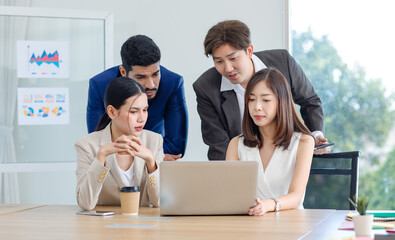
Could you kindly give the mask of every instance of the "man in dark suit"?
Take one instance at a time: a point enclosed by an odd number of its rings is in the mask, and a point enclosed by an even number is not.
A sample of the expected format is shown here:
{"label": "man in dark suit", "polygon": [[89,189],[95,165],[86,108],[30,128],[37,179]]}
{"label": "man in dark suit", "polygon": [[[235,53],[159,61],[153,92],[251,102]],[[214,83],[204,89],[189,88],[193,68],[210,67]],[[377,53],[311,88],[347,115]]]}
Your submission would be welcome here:
{"label": "man in dark suit", "polygon": [[184,155],[186,146],[188,125],[188,116],[185,98],[184,83],[183,77],[175,73],[168,70],[160,65],[160,50],[153,40],[146,36],[142,35],[137,35],[129,38],[123,45],[121,51],[122,65],[113,67],[97,75],[90,79],[89,86],[87,113],[87,119],[88,133],[95,130],[99,121],[105,110],[103,100],[105,91],[110,81],[120,76],[128,77],[137,81],[145,88],[149,103],[147,123],[144,128],[163,135],[164,141],[163,145],[165,156],[164,161],[176,160]]}
{"label": "man in dark suit", "polygon": [[[214,67],[206,71],[194,82],[193,87],[197,97],[197,108],[202,122],[201,129],[204,142],[209,146],[208,156],[209,160],[224,160],[228,144],[231,139],[241,133],[241,126],[244,109],[244,94],[246,86],[255,72],[267,67],[275,67],[285,76],[291,88],[294,102],[300,106],[301,115],[306,125],[314,135],[316,146],[328,143],[323,134],[324,125],[323,118],[323,112],[320,99],[314,91],[313,87],[298,64],[286,50],[270,50],[253,53],[253,47],[251,43],[249,28],[243,23],[237,20],[230,20],[218,23],[209,30],[204,41],[205,54],[213,56]],[[315,154],[322,154],[330,151],[330,147],[315,150]]]}

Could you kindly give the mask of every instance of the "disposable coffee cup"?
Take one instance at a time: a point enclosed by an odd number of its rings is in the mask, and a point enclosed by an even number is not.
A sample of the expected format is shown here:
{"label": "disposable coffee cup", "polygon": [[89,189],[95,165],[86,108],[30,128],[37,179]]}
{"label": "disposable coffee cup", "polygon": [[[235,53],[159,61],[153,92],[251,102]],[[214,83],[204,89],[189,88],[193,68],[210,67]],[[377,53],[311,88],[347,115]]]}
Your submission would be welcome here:
{"label": "disposable coffee cup", "polygon": [[123,215],[137,215],[138,213],[139,208],[140,192],[139,186],[125,186],[120,189],[121,210]]}

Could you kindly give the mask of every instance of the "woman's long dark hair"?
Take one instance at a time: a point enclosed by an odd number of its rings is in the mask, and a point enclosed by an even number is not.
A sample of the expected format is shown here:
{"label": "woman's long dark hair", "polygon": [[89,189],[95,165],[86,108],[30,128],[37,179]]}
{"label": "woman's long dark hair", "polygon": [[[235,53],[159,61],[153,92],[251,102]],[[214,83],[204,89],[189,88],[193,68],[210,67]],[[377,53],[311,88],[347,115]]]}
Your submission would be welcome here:
{"label": "woman's long dark hair", "polygon": [[104,102],[105,112],[102,117],[95,131],[98,131],[103,129],[111,122],[111,118],[107,115],[107,106],[112,105],[115,109],[119,109],[125,102],[129,98],[133,96],[140,95],[141,93],[145,93],[145,91],[141,84],[134,80],[126,77],[119,77],[112,80],[109,84],[106,90],[104,97]]}
{"label": "woman's long dark hair", "polygon": [[273,144],[277,147],[281,146],[286,150],[290,144],[291,139],[294,132],[299,132],[310,135],[311,134],[298,115],[295,108],[294,103],[289,85],[283,74],[275,68],[270,67],[259,71],[253,76],[247,85],[245,93],[245,106],[242,125],[242,130],[244,138],[243,144],[249,147],[256,147],[261,148],[263,145],[263,140],[261,137],[258,126],[254,122],[249,113],[249,107],[248,107],[250,96],[249,96],[257,84],[262,81],[266,83],[267,87],[271,89],[277,99],[278,103],[276,114],[276,130]]}

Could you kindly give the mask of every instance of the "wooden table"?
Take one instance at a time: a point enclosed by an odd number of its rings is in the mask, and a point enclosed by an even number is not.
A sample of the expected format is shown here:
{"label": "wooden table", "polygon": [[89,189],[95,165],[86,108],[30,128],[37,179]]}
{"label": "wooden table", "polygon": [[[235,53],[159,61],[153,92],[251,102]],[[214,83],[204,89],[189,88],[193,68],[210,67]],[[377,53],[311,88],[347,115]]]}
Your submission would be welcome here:
{"label": "wooden table", "polygon": [[1,204],[0,207],[0,215],[10,214],[13,213],[26,210],[35,208],[45,206],[43,205],[19,205],[5,204]]}
{"label": "wooden table", "polygon": [[[338,231],[337,228],[344,219],[345,213],[339,211],[339,215],[335,210],[296,210],[282,211],[278,213],[268,213],[263,217],[241,216],[191,216],[161,217],[157,208],[140,208],[138,219],[130,216],[120,215],[120,207],[100,207],[95,210],[111,210],[117,213],[111,217],[76,215],[75,213],[79,210],[79,206],[51,205],[26,210],[0,216],[0,239],[52,239],[104,239],[108,240],[117,239],[225,239],[305,239],[328,239],[325,233],[342,232],[340,236],[354,236],[354,231]],[[328,223],[334,223],[328,228]]]}

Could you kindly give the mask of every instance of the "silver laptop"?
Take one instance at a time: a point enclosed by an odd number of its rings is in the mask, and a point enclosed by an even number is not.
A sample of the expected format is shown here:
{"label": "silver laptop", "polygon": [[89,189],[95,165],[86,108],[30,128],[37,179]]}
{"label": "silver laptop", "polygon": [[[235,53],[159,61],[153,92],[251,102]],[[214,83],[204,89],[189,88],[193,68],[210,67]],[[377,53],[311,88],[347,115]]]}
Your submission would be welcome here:
{"label": "silver laptop", "polygon": [[249,208],[255,204],[257,181],[258,166],[257,162],[243,161],[219,161],[197,162],[185,162],[176,161],[172,162],[161,162],[160,167],[160,215],[219,215],[248,214]]}

